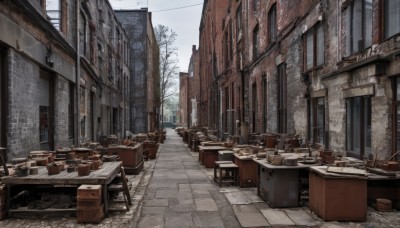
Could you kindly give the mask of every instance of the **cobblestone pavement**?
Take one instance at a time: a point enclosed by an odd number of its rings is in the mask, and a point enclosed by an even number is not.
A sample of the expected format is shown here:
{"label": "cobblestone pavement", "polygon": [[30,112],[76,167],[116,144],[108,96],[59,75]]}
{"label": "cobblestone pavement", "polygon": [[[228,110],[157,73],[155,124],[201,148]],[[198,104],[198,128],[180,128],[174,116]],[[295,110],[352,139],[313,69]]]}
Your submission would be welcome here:
{"label": "cobblestone pavement", "polygon": [[400,223],[400,213],[396,211],[388,213],[378,212],[369,207],[367,221],[363,223],[345,222],[325,222],[312,213],[308,208],[272,209],[256,195],[256,188],[218,187],[212,180],[212,169],[206,169],[197,162],[197,153],[191,153],[180,137],[170,128],[167,132],[167,139],[160,149],[156,160],[146,161],[143,171],[138,175],[128,175],[131,186],[131,194],[133,198],[133,205],[130,211],[123,213],[112,213],[99,224],[78,224],[75,217],[59,218],[25,218],[21,219],[11,218],[0,221],[0,227],[27,227],[31,228],[42,227],[136,227],[140,228],[157,227],[236,227],[317,227],[331,228],[344,227],[398,227]]}

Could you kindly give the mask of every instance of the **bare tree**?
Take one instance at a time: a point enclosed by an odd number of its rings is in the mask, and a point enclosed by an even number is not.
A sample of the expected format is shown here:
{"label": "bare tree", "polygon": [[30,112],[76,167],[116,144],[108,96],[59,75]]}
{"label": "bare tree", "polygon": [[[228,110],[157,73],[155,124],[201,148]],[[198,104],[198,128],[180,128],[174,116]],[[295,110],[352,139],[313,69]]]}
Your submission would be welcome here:
{"label": "bare tree", "polygon": [[162,119],[161,124],[161,128],[163,128],[164,120],[164,106],[165,102],[173,96],[178,91],[177,84],[178,72],[179,68],[178,63],[178,57],[176,43],[175,45],[177,35],[174,31],[166,26],[162,25],[157,25],[154,30],[157,41],[159,45],[160,55],[160,75],[161,79],[160,86],[160,92],[161,114]]}

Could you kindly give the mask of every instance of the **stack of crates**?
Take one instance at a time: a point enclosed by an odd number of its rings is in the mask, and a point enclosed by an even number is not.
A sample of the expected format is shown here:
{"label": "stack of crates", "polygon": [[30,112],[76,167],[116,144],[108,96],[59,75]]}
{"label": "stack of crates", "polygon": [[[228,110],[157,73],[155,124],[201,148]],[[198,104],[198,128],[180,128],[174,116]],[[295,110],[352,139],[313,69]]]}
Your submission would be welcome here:
{"label": "stack of crates", "polygon": [[101,185],[81,185],[77,191],[77,219],[78,223],[98,223],[102,221],[104,217],[104,214],[102,202],[102,190]]}

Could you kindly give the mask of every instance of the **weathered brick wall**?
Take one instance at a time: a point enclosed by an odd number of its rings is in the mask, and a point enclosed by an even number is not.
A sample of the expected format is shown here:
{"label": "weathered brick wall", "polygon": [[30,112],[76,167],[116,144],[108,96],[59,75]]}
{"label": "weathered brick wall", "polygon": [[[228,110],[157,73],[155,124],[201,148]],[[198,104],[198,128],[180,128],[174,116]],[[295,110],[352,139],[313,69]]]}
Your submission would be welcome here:
{"label": "weathered brick wall", "polygon": [[9,91],[9,111],[7,119],[7,130],[8,128],[7,146],[9,154],[7,159],[11,159],[17,157],[24,157],[28,156],[30,151],[36,150],[40,150],[39,137],[39,107],[38,103],[39,97],[39,67],[31,61],[29,60],[12,49],[9,49],[8,60],[8,66],[9,83],[8,87]]}

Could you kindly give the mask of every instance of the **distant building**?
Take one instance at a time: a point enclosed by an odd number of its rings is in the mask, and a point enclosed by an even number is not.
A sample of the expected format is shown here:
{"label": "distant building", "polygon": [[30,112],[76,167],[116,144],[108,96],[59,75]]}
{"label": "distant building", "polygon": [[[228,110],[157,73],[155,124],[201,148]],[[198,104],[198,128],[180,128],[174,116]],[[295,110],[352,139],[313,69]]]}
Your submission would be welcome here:
{"label": "distant building", "polygon": [[188,69],[188,73],[181,72],[179,77],[180,83],[179,103],[180,111],[180,123],[186,126],[191,127],[199,125],[197,112],[198,108],[198,101],[200,88],[199,87],[200,80],[199,69],[199,53],[197,49],[196,50],[196,45],[192,45],[192,53]]}
{"label": "distant building", "polygon": [[131,41],[130,45],[131,49],[130,63],[132,80],[130,86],[130,96],[129,100],[131,109],[130,116],[130,128],[135,133],[154,131],[159,128],[160,86],[159,57],[159,47],[155,37],[154,31],[151,19],[151,14],[146,7],[139,10],[119,10],[115,11],[116,15],[118,19],[126,29],[128,36]]}

